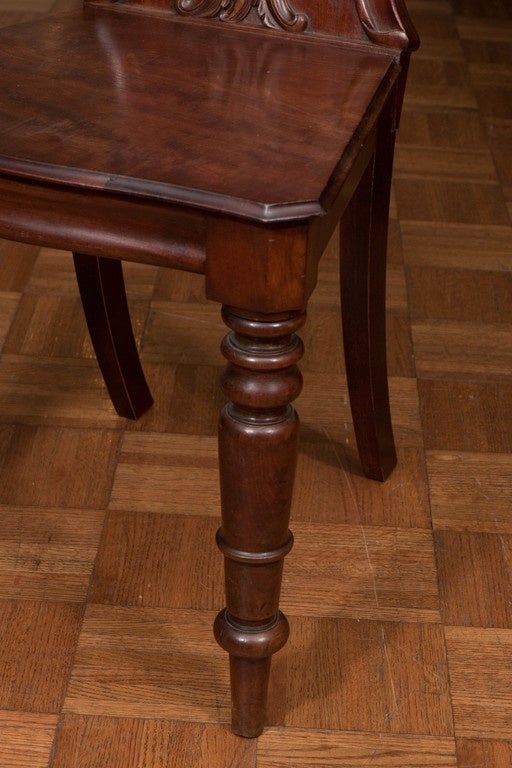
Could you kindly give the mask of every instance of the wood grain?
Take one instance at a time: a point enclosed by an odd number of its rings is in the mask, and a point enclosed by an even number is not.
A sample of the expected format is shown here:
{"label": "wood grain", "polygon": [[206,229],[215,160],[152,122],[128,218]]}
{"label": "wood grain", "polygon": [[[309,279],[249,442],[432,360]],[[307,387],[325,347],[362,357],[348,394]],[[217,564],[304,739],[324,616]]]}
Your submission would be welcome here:
{"label": "wood grain", "polygon": [[431,524],[424,460],[420,449],[413,447],[398,448],[398,466],[385,484],[372,483],[368,484],[362,474],[354,447],[347,447],[346,443],[330,439],[328,431],[320,434],[303,427],[298,460],[298,473],[292,515],[294,521],[345,523],[352,525],[385,525],[406,528],[429,528]]}
{"label": "wood grain", "polygon": [[40,508],[2,507],[0,511],[2,526],[0,533],[0,583],[3,597],[8,598],[49,601],[84,602],[101,533],[104,515],[102,511],[69,509],[63,514],[61,510]]}
{"label": "wood grain", "polygon": [[231,768],[250,768],[255,762],[256,742],[238,739],[222,727],[165,720],[144,720],[133,718],[113,718],[102,716],[65,715],[58,730],[55,749],[51,764],[52,768],[102,768],[106,765],[134,768],[182,768],[184,759],[196,768],[224,768],[228,754]]}
{"label": "wood grain", "polygon": [[425,379],[445,379],[451,377],[462,380],[502,381],[506,384],[510,379],[512,368],[512,342],[509,323],[492,325],[486,324],[451,322],[434,320],[413,322],[412,331],[414,340],[416,371],[418,376]]}
{"label": "wood grain", "polygon": [[453,732],[448,675],[442,627],[432,624],[383,622],[365,620],[292,618],[290,643],[284,651],[287,655],[288,700],[292,703],[286,716],[286,725],[342,731],[360,731],[450,736]]}
{"label": "wood grain", "polygon": [[127,433],[125,437],[114,479],[109,509],[132,510],[191,515],[210,515],[218,517],[220,508],[218,481],[217,441],[214,437],[180,435]]}
{"label": "wood grain", "polygon": [[512,320],[512,275],[500,271],[464,270],[419,267],[413,266],[408,271],[411,313],[414,320],[428,319],[461,321],[486,324],[510,324]]}
{"label": "wood grain", "polygon": [[[129,194],[137,189],[144,197],[240,214],[263,220],[316,215],[324,211],[319,201],[327,192],[336,198],[344,175],[337,173],[341,157],[374,97],[389,94],[396,72],[393,62],[396,52],[372,54],[371,47],[345,51],[343,46],[317,46],[313,38],[295,37],[289,39],[285,56],[279,40],[256,30],[242,36],[221,24],[216,29],[215,41],[203,24],[188,25],[159,15],[119,14],[86,7],[85,12],[32,26],[17,26],[0,42],[10,69],[2,85],[5,115],[13,115],[0,136],[0,165],[4,171],[42,176],[50,181],[70,184],[69,168],[82,169],[80,187]],[[66,77],[61,76],[59,95],[47,90],[47,109],[59,113],[59,99],[65,95],[68,117],[42,127],[33,123],[27,111],[43,86],[60,75],[59,58],[67,60]],[[110,72],[113,67],[109,49],[125,60],[123,97],[127,119],[118,119],[116,90]],[[230,79],[221,77],[227,61],[242,57],[253,60],[251,69],[240,68],[236,89],[218,89]],[[25,80],[24,108],[10,86],[27,66],[31,76]],[[92,68],[86,79],[95,85],[93,91],[76,89],[71,84],[82,81],[84,61]],[[188,69],[187,83],[194,83],[194,100],[187,98],[180,76],[184,65]],[[157,102],[140,96],[150,91],[152,82],[159,82],[161,97]],[[155,129],[167,148],[167,153],[155,152]],[[173,58],[166,57],[170,28],[173,36]],[[272,172],[272,182],[255,171],[263,166]],[[48,44],[58,48],[55,59],[44,55]],[[247,120],[260,126],[257,134],[247,130]],[[340,122],[335,104],[343,105],[345,118]],[[27,53],[21,61],[14,53],[25,45]],[[133,38],[141,40],[141,48],[133,50]],[[135,172],[132,165],[134,155],[140,158]]]}
{"label": "wood grain", "polygon": [[176,434],[205,435],[215,436],[217,429],[218,415],[225,401],[220,389],[220,379],[221,369],[217,366],[179,364],[156,364],[143,361],[144,369],[155,402],[151,409],[138,420],[127,425],[127,429],[134,432],[148,433],[153,432],[168,432]]}
{"label": "wood grain", "polygon": [[512,583],[509,565],[512,559],[512,536],[501,533],[445,531],[435,532],[435,539],[440,588],[441,608],[444,623],[450,625],[512,628]]}
{"label": "wood grain", "polygon": [[509,661],[512,643],[512,631],[508,629],[495,629],[460,627],[446,627],[445,632],[450,671],[451,689],[456,735],[471,738],[512,739],[512,728],[510,714],[512,703],[512,678]]}
{"label": "wood grain", "polygon": [[47,768],[51,748],[58,719],[56,715],[0,710],[0,765],[15,768]]}
{"label": "wood grain", "polygon": [[[4,354],[18,354],[45,357],[65,357],[93,358],[94,354],[92,348],[78,297],[74,298],[69,297],[35,294],[25,294],[20,303],[16,317],[11,325],[10,332],[3,349]],[[135,301],[130,304],[131,314],[135,336],[139,345],[144,331],[147,313],[149,308],[147,302]]]}
{"label": "wood grain", "polygon": [[[16,420],[17,424],[34,425],[45,424],[51,417],[53,425],[64,427],[101,428],[106,426],[119,430],[124,422],[116,415],[100,374],[95,360],[64,358],[36,358],[25,356],[13,356],[5,355],[0,373],[0,413],[6,421]],[[65,344],[71,346],[74,342],[70,340]]]}
{"label": "wood grain", "polygon": [[320,768],[354,768],[367,765],[370,759],[371,765],[380,768],[410,765],[416,768],[448,768],[457,765],[453,740],[449,738],[440,738],[409,736],[405,737],[392,734],[329,732],[311,729],[289,729],[283,730],[271,729],[261,737],[258,746],[258,768],[288,768],[289,764],[301,768],[309,768],[314,765]]}
{"label": "wood grain", "polygon": [[440,381],[428,380],[420,380],[419,384],[425,445],[427,449],[443,449],[456,451],[510,453],[512,448],[512,437],[509,427],[512,417],[512,383],[478,382],[444,380]]}
{"label": "wood grain", "polygon": [[5,241],[0,241],[0,284],[2,292],[19,292],[24,289],[34,267],[38,254],[38,250],[36,247],[24,244],[15,244]]}
{"label": "wood grain", "polygon": [[80,629],[82,610],[81,606],[72,604],[22,600],[1,600],[0,611],[3,633],[3,639],[0,651],[0,707],[4,709],[53,714],[58,713],[62,705],[68,677],[73,660],[74,651]]}
{"label": "wood grain", "polygon": [[18,294],[5,292],[0,292],[0,345],[3,345],[6,336],[13,316],[16,310],[20,298]]}
{"label": "wood grain", "polygon": [[510,454],[428,451],[427,459],[433,523],[436,528],[475,531],[512,533],[512,521],[510,515],[512,500],[512,458]]}
{"label": "wood grain", "polygon": [[[52,427],[36,427],[23,426],[6,428],[5,435],[8,439],[3,450],[0,484],[0,503],[9,505],[84,508],[97,509],[106,505],[110,492],[111,474],[119,443],[119,435],[111,430],[81,430]],[[41,455],[45,455],[45,461],[41,462]]]}
{"label": "wood grain", "polygon": [[402,221],[401,226],[404,256],[407,263],[425,267],[462,269],[467,270],[501,270],[505,272],[512,267],[512,250],[510,246],[510,229],[507,225],[497,226],[478,224],[462,224],[455,222],[422,222]]}
{"label": "wood grain", "polygon": [[439,622],[437,580],[431,532],[411,529],[405,530],[381,527],[349,526],[316,523],[294,523],[295,544],[293,552],[288,559],[283,589],[283,609],[290,615],[363,618],[382,620],[420,621]]}
{"label": "wood grain", "polygon": [[90,605],[86,612],[64,706],[64,712],[131,717],[176,719],[199,722],[228,723],[230,715],[230,704],[228,671],[224,655],[218,648],[211,631],[215,613],[186,610]]}
{"label": "wood grain", "polygon": [[462,768],[475,768],[482,765],[488,766],[491,768],[507,768],[512,758],[512,743],[504,741],[495,741],[488,739],[457,739],[457,752],[459,764]]}
{"label": "wood grain", "polygon": [[[137,512],[112,512],[108,514],[97,556],[89,598],[90,603],[102,603],[169,608],[189,608],[201,610],[213,610],[221,604],[223,591],[222,578],[222,566],[215,543],[215,535],[219,521],[206,517],[178,516]],[[183,562],[188,562],[189,568],[183,568]]]}
{"label": "wood grain", "polygon": [[488,184],[468,183],[461,180],[453,181],[399,178],[395,182],[395,192],[397,200],[397,206],[400,218],[417,221],[457,222],[463,224],[471,224],[474,220],[474,209],[479,210],[479,221],[484,225],[507,225],[509,221],[508,212],[504,202],[501,187],[497,184]]}

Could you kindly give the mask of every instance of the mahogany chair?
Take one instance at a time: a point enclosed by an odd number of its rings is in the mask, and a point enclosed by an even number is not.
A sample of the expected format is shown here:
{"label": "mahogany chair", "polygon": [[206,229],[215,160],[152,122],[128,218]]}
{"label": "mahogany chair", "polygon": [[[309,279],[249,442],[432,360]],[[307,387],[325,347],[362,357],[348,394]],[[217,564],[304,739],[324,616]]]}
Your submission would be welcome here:
{"label": "mahogany chair", "polygon": [[234,732],[256,737],[265,725],[265,704],[271,656],[287,642],[288,624],[278,607],[283,560],[294,541],[288,529],[299,423],[291,403],[302,389],[299,362],[304,348],[296,332],[303,325],[308,299],[315,286],[319,258],[339,221],[340,231],[342,315],[347,377],[356,436],[364,474],[383,481],[396,462],[390,418],[385,355],[385,272],[388,211],[394,142],[410,54],[419,42],[402,0],[293,0],[230,0],[91,0],[80,10],[0,31],[0,237],[73,251],[80,292],[97,357],[117,412],[131,419],[141,415],[152,402],[140,365],[131,329],[121,269],[121,259],[204,273],[206,296],[223,305],[222,315],[230,330],[221,347],[227,362],[221,386],[229,402],[220,416],[219,439],[222,522],[216,541],[225,557],[227,607],[215,620],[215,638],[230,655]]}

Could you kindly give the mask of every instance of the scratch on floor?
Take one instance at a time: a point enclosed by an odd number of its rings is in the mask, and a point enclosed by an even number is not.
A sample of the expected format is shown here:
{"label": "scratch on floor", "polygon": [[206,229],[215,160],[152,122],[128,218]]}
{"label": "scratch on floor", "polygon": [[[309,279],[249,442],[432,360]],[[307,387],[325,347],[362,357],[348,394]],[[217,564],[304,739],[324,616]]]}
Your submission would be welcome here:
{"label": "scratch on floor", "polygon": [[376,580],[375,571],[371,558],[364,526],[360,524],[360,528],[364,546],[367,561],[370,573],[376,608],[380,612],[380,605]]}
{"label": "scratch on floor", "polygon": [[394,708],[394,713],[388,712],[390,717],[393,713],[399,726],[400,723],[400,716],[397,696],[393,678],[391,661],[388,653],[386,636],[385,632],[385,628],[381,625],[381,635],[386,663],[388,669],[392,699]]}

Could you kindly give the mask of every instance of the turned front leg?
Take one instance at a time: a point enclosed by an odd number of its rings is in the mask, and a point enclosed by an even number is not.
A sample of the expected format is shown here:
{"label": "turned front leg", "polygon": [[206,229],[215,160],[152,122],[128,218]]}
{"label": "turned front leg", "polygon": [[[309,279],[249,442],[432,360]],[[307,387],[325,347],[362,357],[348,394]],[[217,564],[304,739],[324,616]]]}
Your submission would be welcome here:
{"label": "turned front leg", "polygon": [[296,460],[298,418],[290,403],[299,395],[303,383],[296,364],[303,354],[303,342],[294,334],[304,321],[304,312],[259,316],[224,307],[223,319],[232,330],[223,340],[222,351],[228,362],[222,381],[223,391],[230,400],[221,414],[219,430],[219,451],[222,509],[222,525],[217,536],[217,542],[225,557],[226,607],[218,616],[215,623],[215,635],[218,642],[230,655],[231,684],[233,713],[232,728],[235,733],[248,737],[259,736],[265,724],[266,703],[271,656],[285,644],[289,631],[287,621],[278,608],[284,556],[291,550],[293,539],[288,527]]}

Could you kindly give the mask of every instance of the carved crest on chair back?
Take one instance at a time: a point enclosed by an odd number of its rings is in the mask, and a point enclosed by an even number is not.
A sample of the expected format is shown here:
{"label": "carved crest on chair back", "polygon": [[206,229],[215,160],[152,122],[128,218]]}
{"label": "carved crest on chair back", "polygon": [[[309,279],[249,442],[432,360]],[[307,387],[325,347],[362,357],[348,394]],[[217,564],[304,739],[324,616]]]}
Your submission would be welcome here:
{"label": "carved crest on chair back", "polygon": [[234,24],[246,23],[289,32],[304,32],[367,41],[404,51],[414,50],[418,45],[418,38],[407,11],[405,0],[84,0],[84,5],[114,6],[118,9],[131,7],[135,9],[151,9],[187,17],[217,20]]}
{"label": "carved crest on chair back", "polygon": [[305,14],[296,12],[288,0],[206,0],[174,0],[176,11],[182,16],[195,16],[211,18],[218,18],[223,21],[232,22],[242,22],[254,8],[262,24],[267,27],[277,29],[300,32],[305,30],[308,24],[308,18]]}

